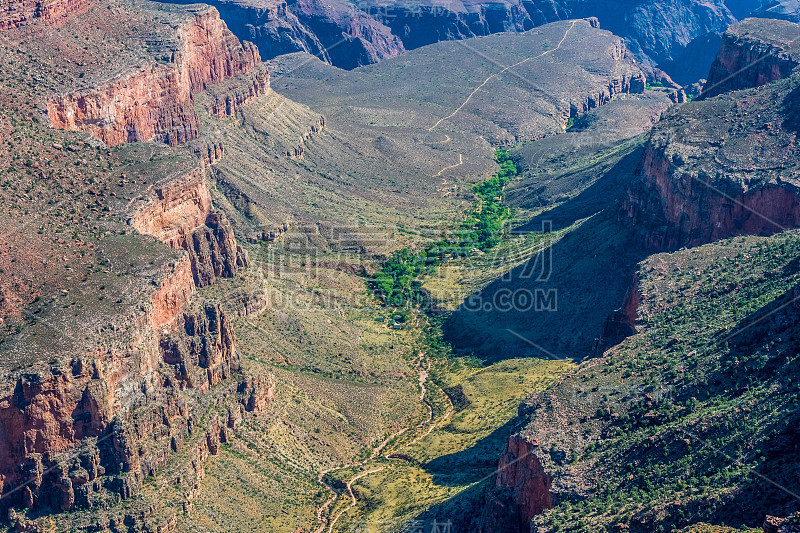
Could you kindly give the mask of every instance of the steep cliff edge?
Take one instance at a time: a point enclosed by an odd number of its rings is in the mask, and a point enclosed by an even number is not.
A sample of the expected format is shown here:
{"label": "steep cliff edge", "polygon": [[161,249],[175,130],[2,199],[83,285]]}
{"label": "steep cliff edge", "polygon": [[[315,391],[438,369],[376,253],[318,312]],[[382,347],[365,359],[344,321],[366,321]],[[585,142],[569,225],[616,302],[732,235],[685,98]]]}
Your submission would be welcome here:
{"label": "steep cliff edge", "polygon": [[[153,476],[171,462],[177,490],[188,502],[202,476],[202,458],[217,452],[220,443],[230,438],[224,420],[264,408],[274,395],[274,383],[252,377],[240,388],[230,379],[241,367],[231,319],[218,304],[196,294],[196,287],[208,286],[218,277],[234,277],[247,262],[247,255],[237,244],[230,225],[221,213],[214,211],[206,182],[208,165],[203,161],[175,169],[150,189],[152,193],[130,207],[129,225],[171,246],[174,250],[160,253],[149,282],[134,285],[140,296],[114,313],[101,315],[105,324],[86,332],[92,350],[68,343],[49,345],[50,361],[7,367],[14,379],[6,380],[0,390],[0,484],[4,508],[62,511],[105,506],[103,516],[90,518],[93,528],[102,520],[112,523],[144,523],[155,509],[116,508],[112,505],[138,492],[147,476]],[[34,338],[41,338],[56,318],[33,324],[27,340],[10,337],[0,348],[13,353]],[[159,507],[158,530],[167,531],[174,527],[175,507]],[[149,246],[156,250],[164,245],[133,234],[125,248]],[[184,446],[197,447],[190,464],[175,457]],[[10,513],[20,530],[33,525],[22,515]],[[66,328],[66,339],[74,338]],[[7,366],[15,358],[5,358]]]}
{"label": "steep cliff edge", "polygon": [[686,105],[670,112],[653,131],[643,157],[641,176],[630,188],[622,209],[624,217],[640,234],[643,242],[658,249],[697,245],[739,234],[768,235],[800,225],[800,183],[797,179],[797,110],[800,78],[795,76],[755,89],[728,94]]}
{"label": "steep cliff edge", "polygon": [[536,453],[539,447],[539,441],[516,435],[510,437],[504,455],[500,458],[497,471],[493,479],[495,490],[488,494],[481,521],[481,532],[486,533],[529,533],[532,518],[553,506],[551,491],[551,479],[545,471]]}
{"label": "steep cliff edge", "polygon": [[27,25],[37,18],[48,24],[57,24],[69,17],[85,12],[88,8],[89,0],[11,0],[0,5],[0,31]]}
{"label": "steep cliff edge", "polygon": [[[300,1],[211,0],[233,32],[239,37],[256,43],[265,59],[297,51],[304,51],[338,67],[349,69],[394,57],[406,51],[442,41],[483,36],[504,32],[522,32],[548,23],[576,18],[598,17],[603,28],[623,37],[641,61],[666,69],[682,83],[690,83],[705,75],[714,52],[701,44],[719,40],[719,35],[737,20],[722,0],[684,0],[668,3],[636,0],[587,2],[583,0],[464,0],[445,2],[425,0],[408,3],[368,4],[339,0],[324,3]],[[173,0],[177,3],[187,3],[191,0]]]}
{"label": "steep cliff edge", "polygon": [[[175,147],[199,136],[199,119],[195,111],[193,94],[238,76],[240,84],[231,86],[245,95],[232,97],[240,104],[252,97],[266,93],[269,88],[269,76],[260,64],[260,56],[255,46],[248,42],[241,42],[228,30],[215,9],[202,6],[187,8],[185,21],[178,27],[176,34],[177,46],[160,51],[161,57],[170,58],[166,63],[154,62],[148,65],[131,67],[113,78],[91,88],[81,89],[53,99],[48,103],[48,114],[53,127],[90,133],[109,145],[117,145],[128,142],[158,141]],[[241,84],[250,84],[243,90]],[[254,70],[256,75],[246,76]]]}
{"label": "steep cliff edge", "polygon": [[788,21],[749,18],[729,28],[723,36],[721,46],[713,63],[705,87],[701,96],[706,99],[729,91],[757,87],[787,77],[800,63],[800,45],[797,41],[800,37],[800,26]]}
{"label": "steep cliff edge", "polygon": [[175,248],[187,251],[190,259],[192,275],[196,286],[203,287],[211,284],[218,277],[234,277],[242,267],[248,266],[248,254],[237,243],[231,226],[224,213],[213,209],[207,183],[208,165],[202,162],[198,167],[178,179],[174,179],[155,189],[154,193],[143,206],[138,206],[129,223],[141,233],[153,236]]}

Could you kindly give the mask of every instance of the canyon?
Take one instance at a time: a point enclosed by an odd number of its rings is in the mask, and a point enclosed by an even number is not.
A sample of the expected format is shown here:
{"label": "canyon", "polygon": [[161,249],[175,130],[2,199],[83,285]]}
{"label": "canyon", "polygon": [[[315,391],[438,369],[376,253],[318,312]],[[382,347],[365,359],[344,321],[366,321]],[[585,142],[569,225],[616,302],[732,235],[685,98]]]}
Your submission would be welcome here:
{"label": "canyon", "polygon": [[[724,249],[728,238],[744,235],[769,236],[800,227],[800,202],[795,155],[797,82],[794,43],[799,27],[789,22],[749,19],[727,30],[700,100],[668,110],[644,142],[638,166],[625,190],[616,217],[623,226],[632,229],[633,245],[647,251],[678,250],[690,262],[701,263],[716,255],[709,247]],[[641,385],[608,385],[608,378],[594,379],[597,367],[606,364],[605,374],[613,373],[609,366],[615,357],[630,357],[628,339],[640,339],[659,328],[650,321],[658,313],[649,306],[660,297],[653,293],[665,277],[664,269],[654,265],[653,256],[635,267],[634,279],[621,308],[609,316],[593,356],[577,368],[582,380],[568,374],[548,393],[533,395],[520,406],[520,416],[527,426],[509,440],[494,479],[497,487],[486,491],[482,530],[523,531],[537,530],[535,516],[549,507],[540,503],[549,499],[582,497],[615,469],[590,462],[581,467],[600,472],[595,477],[581,473],[564,459],[568,453],[590,456],[585,441],[601,427],[601,434],[609,435],[621,415],[613,409],[630,410]],[[714,506],[701,502],[696,512],[730,524],[736,520],[763,521],[763,510],[722,511],[714,514]],[[630,524],[631,530],[650,531],[664,514],[644,512]],[[655,395],[663,386],[645,394],[646,406],[637,416],[654,417]],[[560,420],[580,421],[586,431],[562,427]],[[774,531],[781,520],[767,517],[763,531]],[[611,390],[626,391],[621,402],[607,400]],[[762,333],[750,333],[745,343],[761,343]],[[523,523],[504,523],[510,516],[527,518]],[[553,475],[555,488],[551,495],[549,479]],[[628,451],[637,458],[641,452],[635,448]],[[784,321],[795,321],[793,310]],[[606,391],[599,402],[598,388]],[[534,462],[537,467],[515,466]],[[677,389],[672,395],[688,394]]]}
{"label": "canyon", "polygon": [[[18,2],[0,10],[0,218],[5,229],[0,236],[0,508],[8,531],[338,531],[384,520],[393,527],[446,518],[465,530],[508,532],[677,530],[703,522],[736,528],[792,513],[791,499],[746,477],[750,466],[790,487],[796,480],[796,305],[800,183],[796,179],[799,91],[793,23],[747,19],[717,35],[763,3],[688,0],[667,5],[644,2],[476,2],[356,8],[349,2],[212,2],[212,6],[121,0]],[[474,186],[492,178],[504,153],[519,171],[498,200],[514,208],[513,226],[502,232],[499,258],[481,251],[441,261],[458,279],[424,273],[419,282],[448,293],[455,305],[430,312],[383,305],[369,283],[397,249],[420,250],[465,224],[476,202]],[[501,311],[483,306],[508,290],[555,290],[551,308]],[[659,68],[694,83],[716,38],[722,41],[702,94],[682,92]],[[741,471],[708,452],[705,441],[743,459]],[[772,530],[792,522],[770,519]]]}
{"label": "canyon", "polygon": [[196,113],[193,94],[225,81],[235,79],[224,87],[228,91],[216,94],[212,110],[217,115],[232,114],[236,106],[269,91],[269,74],[260,64],[260,57],[257,49],[249,42],[240,42],[227,28],[214,8],[203,7],[186,12],[191,18],[177,29],[178,48],[163,52],[171,59],[166,63],[155,62],[145,66],[135,66],[96,87],[76,91],[51,100],[48,104],[48,113],[52,125],[57,128],[88,132],[112,146],[128,142],[159,141],[174,147],[199,137],[199,119]]}
{"label": "canyon", "polygon": [[484,2],[480,1],[438,2],[416,2],[410,5],[374,4],[359,5],[343,0],[328,3],[323,7],[311,1],[287,2],[275,0],[265,3],[213,0],[214,5],[237,36],[256,43],[265,59],[296,51],[305,51],[339,67],[349,69],[387,59],[417,48],[445,40],[460,39],[511,31],[520,32],[548,23],[575,18],[598,17],[602,27],[624,38],[639,60],[665,70],[682,84],[688,84],[706,75],[721,33],[731,24],[761,7],[759,2],[706,1],[688,0],[664,6],[648,2],[588,2],[581,0]]}

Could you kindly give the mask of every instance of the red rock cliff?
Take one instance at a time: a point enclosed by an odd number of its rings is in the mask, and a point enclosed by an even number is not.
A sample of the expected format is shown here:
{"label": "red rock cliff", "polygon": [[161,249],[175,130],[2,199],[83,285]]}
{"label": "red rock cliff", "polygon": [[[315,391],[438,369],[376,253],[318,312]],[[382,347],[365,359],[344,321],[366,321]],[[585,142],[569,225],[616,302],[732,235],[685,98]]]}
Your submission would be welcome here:
{"label": "red rock cliff", "polygon": [[[199,136],[199,119],[196,114],[192,94],[237,76],[249,73],[261,65],[258,50],[250,42],[240,42],[227,28],[214,7],[190,8],[191,19],[178,28],[177,35],[180,46],[173,54],[170,63],[132,67],[120,75],[93,88],[79,90],[54,99],[48,103],[48,113],[53,127],[91,133],[109,145],[117,145],[128,142],[159,141],[173,146],[184,143]],[[269,86],[263,75],[249,80],[252,86],[249,92],[255,95],[264,93]]]}
{"label": "red rock cliff", "polygon": [[800,26],[790,22],[777,20],[755,19],[750,18],[729,28],[724,34],[720,48],[711,68],[702,96],[711,97],[729,91],[758,87],[779,79],[787,77],[800,63],[800,47],[795,43],[800,36]]}
{"label": "red rock cliff", "polygon": [[494,481],[494,490],[489,491],[481,520],[481,531],[485,533],[529,533],[532,518],[553,506],[551,490],[551,479],[545,471],[537,455],[538,443],[526,439],[520,436],[511,436],[505,452],[500,459]]}
{"label": "red rock cliff", "polygon": [[[800,225],[800,183],[798,175],[800,121],[796,111],[800,105],[800,89],[794,76],[757,87],[731,92],[685,104],[667,112],[652,132],[642,157],[640,174],[633,179],[622,207],[623,218],[640,233],[642,242],[651,248],[664,249],[698,245],[740,234],[770,235]],[[771,33],[764,31],[766,44],[772,41]],[[756,40],[756,32],[749,32],[747,39]]]}
{"label": "red rock cliff", "polygon": [[[667,140],[654,135],[647,147],[643,159],[643,170],[641,181],[629,190],[623,209],[624,216],[641,232],[644,244],[654,249],[673,249],[683,246],[694,246],[741,234],[770,235],[785,229],[800,226],[800,189],[797,184],[780,180],[754,184],[736,179],[726,179],[704,172],[685,168],[680,164],[681,156],[675,157],[672,152],[676,147]],[[715,157],[709,154],[709,161]]]}
{"label": "red rock cliff", "polygon": [[153,236],[174,248],[187,250],[189,256],[194,284],[200,287],[210,285],[217,277],[234,277],[240,269],[248,264],[248,255],[237,243],[231,226],[224,214],[212,208],[210,193],[205,182],[207,175],[207,164],[201,163],[197,168],[155,190],[155,195],[130,218],[131,225],[141,233]]}
{"label": "red rock cliff", "polygon": [[85,12],[88,7],[88,0],[9,0],[0,4],[0,32],[25,25],[36,19],[41,19],[49,24],[57,24],[73,15]]}
{"label": "red rock cliff", "polygon": [[112,342],[86,354],[75,354],[72,361],[31,368],[18,378],[13,388],[0,392],[0,489],[4,497],[4,506],[69,510],[77,504],[89,508],[110,492],[128,498],[144,479],[165,462],[170,448],[190,434],[192,411],[203,406],[188,406],[180,391],[187,388],[208,389],[231,375],[240,365],[230,322],[217,305],[198,303],[191,306],[186,302],[193,289],[188,257],[184,256],[162,279],[152,296],[152,303]]}

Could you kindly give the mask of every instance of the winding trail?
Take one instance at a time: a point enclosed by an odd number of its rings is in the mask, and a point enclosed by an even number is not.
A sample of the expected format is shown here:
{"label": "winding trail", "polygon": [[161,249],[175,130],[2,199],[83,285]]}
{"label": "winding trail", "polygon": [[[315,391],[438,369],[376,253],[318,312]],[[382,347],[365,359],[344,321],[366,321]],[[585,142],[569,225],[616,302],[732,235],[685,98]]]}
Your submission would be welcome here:
{"label": "winding trail", "polygon": [[[340,496],[335,489],[324,481],[324,476],[330,472],[353,467],[362,467],[382,454],[387,445],[395,438],[403,434],[413,427],[407,426],[390,435],[383,441],[374,447],[369,458],[362,461],[324,470],[319,473],[318,481],[330,491],[331,495],[326,502],[317,509],[317,518],[320,525],[313,533],[324,533],[327,528],[327,533],[333,533],[333,529],[340,517],[358,504],[352,486],[357,480],[370,474],[384,470],[388,467],[383,466],[359,473],[349,479],[346,484],[347,492],[351,501],[349,505],[340,511],[330,520],[325,518],[325,513]],[[425,384],[430,374],[431,362],[420,349],[417,365],[419,371],[420,399],[426,406],[428,410],[428,418],[416,425],[413,429],[428,427],[426,431],[400,447],[400,449],[408,448],[429,434],[441,423],[448,419],[454,410],[452,402],[442,389],[443,396],[447,399],[449,406],[444,415],[438,420],[434,420],[433,407],[426,398],[428,390]],[[391,453],[386,453],[384,457],[392,460]]]}
{"label": "winding trail", "polygon": [[373,473],[384,470],[387,467],[381,467],[362,472],[350,479],[347,483],[347,490],[351,499],[350,505],[339,512],[331,522],[328,529],[329,533],[332,532],[335,525],[339,518],[345,513],[351,509],[357,504],[357,500],[352,490],[352,484],[359,479]]}
{"label": "winding trail", "polygon": [[490,81],[494,78],[511,69],[532,60],[543,57],[560,49],[570,32],[574,27],[577,21],[573,21],[565,33],[558,45],[554,48],[546,51],[536,56],[529,57],[511,65],[505,67],[496,73],[493,74],[488,77],[470,93],[464,102],[454,111],[449,115],[441,119],[428,129],[428,131],[432,131],[438,127],[442,122],[451,118],[457,114],[460,110],[464,108],[474,95],[478,92]]}
{"label": "winding trail", "polygon": [[445,167],[434,175],[434,177],[440,177],[442,173],[446,172],[446,171],[457,167],[462,165],[463,163],[463,155],[460,153],[458,154],[459,158],[459,162],[453,165],[447,166]]}

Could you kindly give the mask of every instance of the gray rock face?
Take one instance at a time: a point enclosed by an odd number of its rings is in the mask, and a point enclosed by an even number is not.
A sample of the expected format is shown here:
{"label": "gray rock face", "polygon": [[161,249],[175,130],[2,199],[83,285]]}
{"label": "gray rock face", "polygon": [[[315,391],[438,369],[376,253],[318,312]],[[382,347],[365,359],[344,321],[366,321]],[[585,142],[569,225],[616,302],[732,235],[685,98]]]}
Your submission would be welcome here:
{"label": "gray rock face", "polygon": [[[573,18],[598,17],[601,27],[625,38],[627,45],[641,60],[664,69],[684,85],[706,75],[719,41],[719,35],[738,19],[762,7],[761,0],[681,0],[674,2],[651,0],[595,1],[581,0],[505,0],[494,2],[479,0],[440,1],[428,0],[384,4],[356,3],[349,0],[335,0],[323,3],[315,0],[257,2],[253,1],[211,0],[234,33],[257,44],[262,56],[267,59],[290,52],[306,51],[336,66],[348,69],[382,60],[434,42],[488,35],[495,33],[524,31],[551,22]],[[190,0],[172,0],[187,4]]]}

